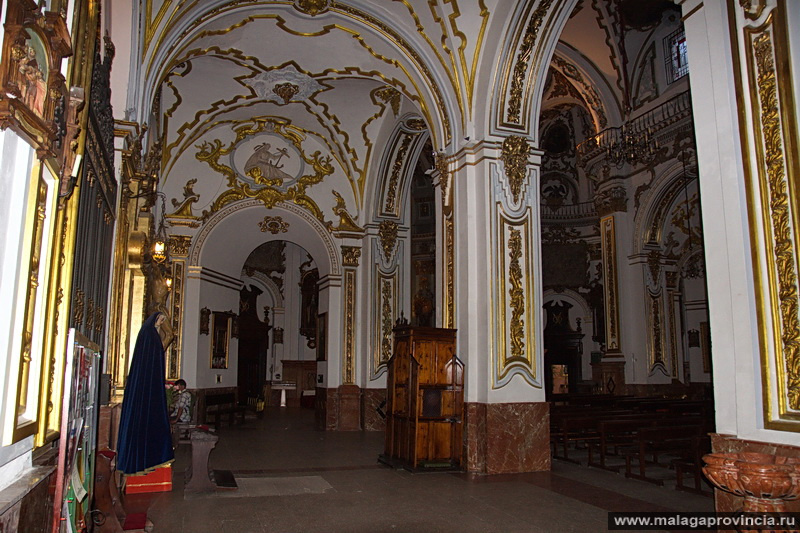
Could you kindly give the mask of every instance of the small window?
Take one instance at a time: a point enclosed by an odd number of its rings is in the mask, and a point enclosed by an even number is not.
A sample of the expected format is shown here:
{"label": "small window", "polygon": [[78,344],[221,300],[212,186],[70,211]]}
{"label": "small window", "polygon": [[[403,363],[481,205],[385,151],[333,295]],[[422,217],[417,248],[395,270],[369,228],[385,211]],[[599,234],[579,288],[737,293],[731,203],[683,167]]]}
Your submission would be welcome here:
{"label": "small window", "polygon": [[672,83],[688,74],[689,70],[685,30],[681,28],[668,36],[664,40],[664,44],[666,75],[668,83]]}

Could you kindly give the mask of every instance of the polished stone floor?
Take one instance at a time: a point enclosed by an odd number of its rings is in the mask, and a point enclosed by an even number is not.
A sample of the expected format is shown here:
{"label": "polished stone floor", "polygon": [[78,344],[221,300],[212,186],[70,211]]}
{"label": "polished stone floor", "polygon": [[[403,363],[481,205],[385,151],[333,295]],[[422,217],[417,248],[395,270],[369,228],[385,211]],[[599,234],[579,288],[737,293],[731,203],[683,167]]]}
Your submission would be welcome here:
{"label": "polished stone floor", "polygon": [[382,432],[322,432],[314,429],[314,411],[300,408],[268,408],[263,419],[248,419],[246,424],[220,428],[218,442],[210,457],[210,468],[231,471],[240,488],[195,495],[184,491],[183,473],[190,461],[190,446],[180,444],[173,467],[173,491],[152,494],[147,504],[155,532],[219,533],[304,532],[335,533],[428,532],[503,532],[607,532],[608,511],[713,511],[713,501],[708,497],[674,490],[674,483],[661,487],[601,470],[554,460],[552,472],[495,476],[472,476],[450,473],[411,473],[382,466],[376,461],[383,448]]}

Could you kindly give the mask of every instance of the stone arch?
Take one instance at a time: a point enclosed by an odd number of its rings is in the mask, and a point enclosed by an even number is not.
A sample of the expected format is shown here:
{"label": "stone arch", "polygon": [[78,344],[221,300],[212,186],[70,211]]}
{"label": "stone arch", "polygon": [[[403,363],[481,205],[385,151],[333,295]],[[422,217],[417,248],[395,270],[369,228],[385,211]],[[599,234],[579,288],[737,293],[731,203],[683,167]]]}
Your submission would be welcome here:
{"label": "stone arch", "polygon": [[[266,210],[260,201],[253,199],[233,203],[214,214],[198,233],[189,255],[189,264],[211,268],[238,278],[243,264],[250,252],[260,244],[269,240],[284,240],[292,242],[308,250],[317,262],[321,277],[341,274],[341,261],[332,237],[325,226],[303,208],[284,202],[279,202],[274,209]],[[258,224],[268,216],[280,217],[287,225],[286,229],[273,236],[259,228]],[[231,247],[229,235],[236,235],[237,247]],[[253,229],[247,231],[248,226]]]}

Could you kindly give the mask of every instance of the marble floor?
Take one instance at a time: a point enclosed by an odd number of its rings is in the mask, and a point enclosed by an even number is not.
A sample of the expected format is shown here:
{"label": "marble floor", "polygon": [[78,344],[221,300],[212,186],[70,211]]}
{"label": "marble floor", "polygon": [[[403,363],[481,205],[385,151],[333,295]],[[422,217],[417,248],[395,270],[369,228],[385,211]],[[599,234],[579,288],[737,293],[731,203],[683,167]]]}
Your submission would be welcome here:
{"label": "marble floor", "polygon": [[218,442],[209,459],[211,469],[230,470],[240,488],[207,494],[184,492],[183,474],[190,461],[190,446],[180,444],[173,467],[173,491],[145,495],[155,533],[176,532],[207,533],[314,532],[326,533],[437,532],[559,532],[607,532],[608,511],[714,511],[712,498],[675,490],[669,483],[662,487],[610,472],[554,460],[551,472],[481,477],[450,473],[412,473],[383,466],[376,459],[383,449],[382,432],[322,432],[314,429],[314,411],[300,408],[268,408],[263,419],[248,419],[246,424],[220,428]]}

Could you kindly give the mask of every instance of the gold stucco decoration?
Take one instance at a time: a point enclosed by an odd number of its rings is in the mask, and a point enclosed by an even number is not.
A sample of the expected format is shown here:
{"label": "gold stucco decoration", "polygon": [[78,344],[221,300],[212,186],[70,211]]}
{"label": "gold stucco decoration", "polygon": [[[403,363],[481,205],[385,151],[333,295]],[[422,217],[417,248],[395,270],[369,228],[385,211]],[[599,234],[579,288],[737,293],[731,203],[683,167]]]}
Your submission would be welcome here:
{"label": "gold stucco decoration", "polygon": [[329,7],[329,0],[296,0],[294,4],[295,9],[305,14],[313,16],[326,12]]}
{"label": "gold stucco decoration", "polygon": [[359,261],[361,254],[361,248],[352,246],[341,246],[342,255],[343,261],[343,265],[346,266],[356,267],[359,265]]}
{"label": "gold stucco decoration", "polygon": [[552,4],[552,0],[544,0],[536,9],[529,22],[518,53],[511,80],[511,87],[506,117],[507,121],[516,124],[522,123],[521,117],[522,99],[529,63],[533,53],[539,30],[546,14]]}
{"label": "gold stucco decoration", "polygon": [[397,89],[388,86],[379,89],[375,91],[375,95],[382,101],[391,105],[394,116],[398,115],[400,110],[401,94]]}
{"label": "gold stucco decoration", "polygon": [[[212,215],[230,203],[247,198],[253,198],[263,203],[266,208],[271,209],[279,202],[293,203],[309,211],[324,224],[328,226],[318,205],[306,193],[307,189],[319,183],[334,171],[330,157],[323,157],[318,150],[308,157],[302,150],[303,137],[298,131],[289,128],[289,124],[285,121],[269,118],[257,118],[252,121],[236,128],[236,139],[226,147],[219,139],[198,145],[197,159],[206,163],[214,170],[226,177],[228,189],[219,195],[208,210],[203,211],[202,219],[206,220]],[[254,147],[254,152],[244,165],[244,175],[228,165],[220,162],[235,151],[242,144],[260,134],[281,138],[296,151],[296,155],[304,161],[306,168],[310,167],[310,172],[296,178],[284,172],[280,164],[281,156],[289,156],[287,148],[277,148],[272,153],[270,143],[262,143]]]}
{"label": "gold stucco decoration", "polygon": [[382,249],[385,257],[387,261],[390,261],[396,244],[398,232],[398,223],[390,220],[385,220],[380,223],[378,234],[380,238]]}
{"label": "gold stucco decoration", "polygon": [[798,294],[795,249],[793,241],[792,219],[789,199],[785,157],[783,147],[782,127],[779,110],[775,65],[770,34],[764,32],[753,44],[758,74],[757,78],[765,155],[772,237],[774,245],[773,268],[777,275],[777,293],[782,327],[781,331],[782,351],[786,377],[786,392],[790,409],[800,410],[800,321],[798,317]]}
{"label": "gold stucco decoration", "polygon": [[501,159],[504,163],[505,171],[513,198],[514,202],[518,203],[523,183],[527,175],[528,156],[531,150],[527,140],[523,137],[514,135],[506,138],[502,145],[502,152]]}
{"label": "gold stucco decoration", "polygon": [[332,193],[336,199],[336,203],[332,209],[335,215],[339,217],[339,225],[335,227],[329,222],[327,224],[330,229],[337,231],[362,232],[362,228],[358,226],[354,219],[347,210],[345,202],[342,196],[337,191],[333,190]]}
{"label": "gold stucco decoration", "polygon": [[188,256],[189,250],[191,243],[191,236],[185,235],[169,235],[169,243],[168,248],[172,256],[177,257],[184,257]]}
{"label": "gold stucco decoration", "polygon": [[509,294],[510,307],[512,311],[510,323],[511,349],[511,357],[516,358],[523,358],[525,354],[525,344],[524,311],[525,307],[522,269],[520,263],[522,256],[522,243],[521,232],[516,229],[511,229],[508,243],[510,260],[509,267],[509,281],[510,285]]}
{"label": "gold stucco decoration", "polygon": [[177,218],[195,220],[199,218],[193,214],[192,208],[192,204],[196,203],[199,199],[199,195],[194,192],[193,187],[197,182],[197,178],[192,178],[184,185],[183,194],[184,198],[180,201],[174,198],[170,200],[175,210],[173,213],[166,215],[170,218]]}
{"label": "gold stucco decoration", "polygon": [[287,232],[290,224],[286,222],[279,216],[265,216],[263,220],[258,223],[261,232],[269,232],[274,235]]}
{"label": "gold stucco decoration", "polygon": [[291,100],[299,91],[299,86],[292,83],[286,82],[284,83],[276,84],[273,88],[273,92],[283,100],[284,104],[288,104]]}

